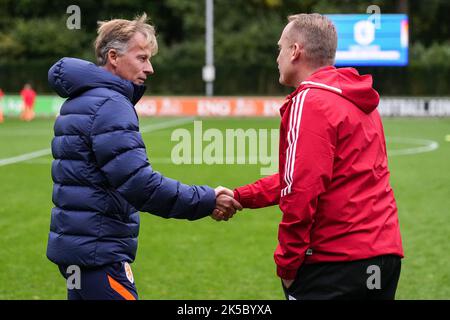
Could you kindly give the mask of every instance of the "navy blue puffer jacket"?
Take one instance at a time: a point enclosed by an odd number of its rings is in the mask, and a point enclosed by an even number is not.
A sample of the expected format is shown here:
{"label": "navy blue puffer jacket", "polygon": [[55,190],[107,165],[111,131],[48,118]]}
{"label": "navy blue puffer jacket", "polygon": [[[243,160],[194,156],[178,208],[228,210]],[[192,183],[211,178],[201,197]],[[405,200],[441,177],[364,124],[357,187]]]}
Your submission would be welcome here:
{"label": "navy blue puffer jacket", "polygon": [[62,97],[67,98],[54,125],[55,136],[52,142],[53,161],[52,165],[53,191],[53,202],[55,206],[52,210],[47,252],[47,258],[59,265],[75,265],[91,267],[122,261],[132,262],[135,258],[139,228],[139,211],[149,212],[162,217],[195,220],[211,214],[215,204],[214,190],[206,186],[189,186],[165,177],[153,170],[148,160],[145,147],[139,129],[138,119],[134,106],[144,93],[145,87],[120,78],[89,62],[72,58],[63,58],[49,69],[49,85]]}

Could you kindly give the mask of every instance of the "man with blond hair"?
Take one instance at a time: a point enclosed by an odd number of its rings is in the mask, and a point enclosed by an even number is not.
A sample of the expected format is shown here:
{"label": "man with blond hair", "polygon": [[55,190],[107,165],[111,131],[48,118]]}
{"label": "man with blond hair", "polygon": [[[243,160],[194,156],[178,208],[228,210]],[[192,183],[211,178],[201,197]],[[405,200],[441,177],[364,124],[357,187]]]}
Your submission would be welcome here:
{"label": "man with blond hair", "polygon": [[[283,214],[278,233],[278,244],[274,256],[277,267],[277,275],[281,278],[286,299],[394,299],[403,255],[396,202],[390,185],[385,141],[381,119],[377,109],[379,95],[372,87],[372,76],[366,75],[360,76],[354,68],[338,68],[333,67],[337,45],[337,36],[335,28],[329,19],[319,14],[300,14],[290,16],[278,42],[279,50],[277,61],[280,75],[279,82],[283,85],[296,88],[287,98],[281,109],[279,173],[234,190],[234,197],[246,208],[259,208],[278,204]],[[217,209],[214,218],[220,217]]]}
{"label": "man with blond hair", "polygon": [[68,98],[62,106],[54,127],[55,136],[52,142],[52,152],[55,159],[52,164],[53,200],[55,206],[52,210],[47,252],[47,257],[59,266],[60,272],[67,278],[68,299],[117,299],[136,300],[138,296],[130,264],[135,260],[139,229],[139,210],[167,218],[195,220],[210,215],[216,206],[229,217],[242,208],[233,198],[222,194],[223,189],[219,187],[214,190],[207,186],[190,186],[165,177],[152,169],[146,154],[146,149],[140,133],[138,119],[134,106],[141,98],[145,90],[144,81],[155,72],[149,59],[157,53],[158,48],[153,25],[146,23],[146,14],[133,20],[116,19],[100,23],[95,44],[95,51],[99,66],[89,62],[72,58],[63,58],[49,69],[49,84],[61,97]]}

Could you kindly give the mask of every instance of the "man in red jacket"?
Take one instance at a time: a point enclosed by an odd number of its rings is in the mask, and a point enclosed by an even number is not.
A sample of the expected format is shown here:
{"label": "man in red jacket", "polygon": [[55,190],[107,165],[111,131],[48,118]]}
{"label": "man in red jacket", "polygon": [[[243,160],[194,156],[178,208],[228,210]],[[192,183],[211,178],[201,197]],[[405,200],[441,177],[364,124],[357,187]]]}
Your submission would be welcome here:
{"label": "man in red jacket", "polygon": [[[281,85],[297,88],[287,98],[280,110],[281,117],[278,173],[234,190],[234,197],[246,208],[259,208],[278,204],[283,214],[279,227],[278,244],[274,255],[278,275],[282,280],[283,288],[287,299],[394,299],[403,255],[396,202],[390,183],[385,140],[381,119],[377,109],[379,95],[372,87],[371,75],[360,76],[354,68],[333,68],[337,44],[337,36],[333,24],[325,17],[318,14],[298,14],[290,17],[278,43],[279,49],[278,63]],[[220,220],[220,212],[215,212],[215,218]]]}

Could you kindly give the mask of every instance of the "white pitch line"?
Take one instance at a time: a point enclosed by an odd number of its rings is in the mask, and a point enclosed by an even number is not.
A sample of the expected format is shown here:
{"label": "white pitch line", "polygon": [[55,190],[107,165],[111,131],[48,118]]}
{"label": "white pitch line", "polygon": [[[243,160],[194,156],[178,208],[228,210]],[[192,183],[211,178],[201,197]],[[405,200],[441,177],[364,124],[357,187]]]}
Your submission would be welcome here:
{"label": "white pitch line", "polygon": [[[8,165],[26,161],[42,157],[51,154],[51,149],[47,148],[36,151],[8,158],[0,159],[0,167]],[[192,117],[190,118],[171,120],[163,122],[145,126],[139,131],[142,133],[146,133],[168,128],[174,127],[191,122],[194,118]]]}
{"label": "white pitch line", "polygon": [[3,137],[7,137],[26,136],[31,136],[29,135],[36,136],[50,136],[54,133],[53,132],[51,128],[49,129],[40,129],[20,130],[16,130],[0,131],[0,136]]}
{"label": "white pitch line", "polygon": [[[248,157],[239,157],[235,158],[231,157],[223,158],[222,163],[217,163],[217,165],[232,164],[247,165],[251,164],[253,165],[262,164],[257,162],[255,163],[249,163],[250,156]],[[158,164],[175,164],[173,159],[166,157],[156,157],[154,158],[150,156],[149,161],[151,165]],[[47,165],[52,163],[53,159],[40,159],[34,160],[32,159],[26,162],[28,164],[38,164]],[[204,160],[201,158],[192,158],[186,163],[180,163],[183,165],[190,165],[200,163]],[[256,159],[260,155],[255,155],[252,157]],[[207,164],[204,161],[203,164]]]}
{"label": "white pitch line", "polygon": [[32,152],[9,158],[1,159],[0,160],[0,167],[3,166],[16,163],[25,161],[44,156],[51,154],[51,149],[47,148],[48,149],[44,149]]}
{"label": "white pitch line", "polygon": [[195,118],[196,117],[191,117],[187,118],[171,120],[159,123],[147,125],[139,129],[141,133],[146,133],[168,128],[179,126],[179,125],[188,123],[192,122]]}
{"label": "white pitch line", "polygon": [[402,149],[396,149],[389,151],[388,149],[388,156],[406,155],[410,155],[433,151],[439,148],[439,143],[435,141],[431,140],[419,139],[408,138],[396,137],[388,137],[385,139],[389,142],[395,142],[412,144],[419,145],[419,147],[410,148]]}

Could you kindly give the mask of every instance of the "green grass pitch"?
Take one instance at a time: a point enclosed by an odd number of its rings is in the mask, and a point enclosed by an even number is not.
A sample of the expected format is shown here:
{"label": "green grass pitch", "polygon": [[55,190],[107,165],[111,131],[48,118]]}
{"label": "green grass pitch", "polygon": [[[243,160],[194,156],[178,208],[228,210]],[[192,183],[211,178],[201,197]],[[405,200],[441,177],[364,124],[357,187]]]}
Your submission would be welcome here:
{"label": "green grass pitch", "polygon": [[[256,210],[244,210],[227,222],[216,222],[208,217],[199,221],[167,220],[142,212],[137,260],[132,265],[140,299],[284,299],[273,261],[273,254],[277,241],[277,227],[281,218],[278,206]],[[397,295],[397,299],[450,299],[450,255],[449,251],[450,217],[450,144],[445,137],[450,134],[450,118],[384,118],[384,123],[388,146],[391,181],[399,207],[400,223],[405,253]],[[29,123],[7,119],[0,127],[0,299],[66,299],[65,282],[54,265],[45,256],[50,217],[52,184],[50,172],[51,155],[1,166],[2,160],[51,147],[53,119],[38,119]],[[168,161],[155,161],[154,168],[167,176],[189,184],[221,185],[235,187],[252,182],[261,177],[259,165],[175,165]],[[150,159],[170,159],[172,148],[177,144],[169,139],[176,126],[142,134]],[[203,128],[231,129],[242,128],[278,129],[279,119],[230,119],[204,118]],[[141,128],[173,120],[141,118]],[[413,151],[432,142],[438,143],[439,147],[433,151],[421,153]],[[192,122],[177,126],[193,130]],[[402,150],[412,149],[411,154],[401,155]]]}

